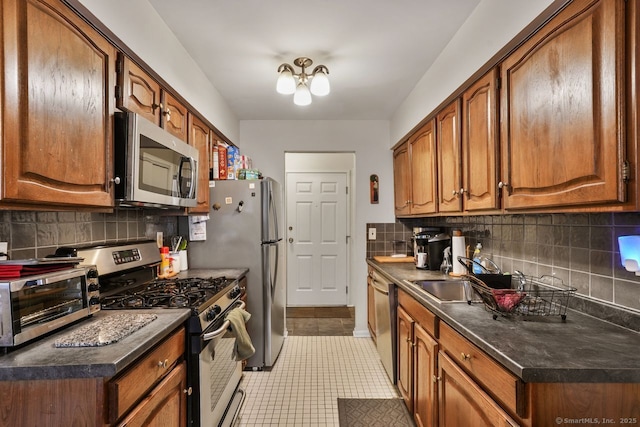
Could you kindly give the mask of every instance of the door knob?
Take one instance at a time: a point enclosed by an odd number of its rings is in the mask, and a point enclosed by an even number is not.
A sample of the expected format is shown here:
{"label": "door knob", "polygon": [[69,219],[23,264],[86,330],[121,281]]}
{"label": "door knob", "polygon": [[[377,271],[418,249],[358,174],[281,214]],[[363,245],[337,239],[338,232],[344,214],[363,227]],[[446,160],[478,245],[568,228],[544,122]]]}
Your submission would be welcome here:
{"label": "door knob", "polygon": [[293,243],[294,239],[293,241],[293,238],[290,238],[288,239],[289,243]]}

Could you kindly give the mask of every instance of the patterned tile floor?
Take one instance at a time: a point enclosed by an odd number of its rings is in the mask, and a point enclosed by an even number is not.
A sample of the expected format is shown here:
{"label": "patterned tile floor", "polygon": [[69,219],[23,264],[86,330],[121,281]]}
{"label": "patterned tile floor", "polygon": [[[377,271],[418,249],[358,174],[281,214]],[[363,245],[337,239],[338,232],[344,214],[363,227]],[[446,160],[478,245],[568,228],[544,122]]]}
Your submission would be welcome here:
{"label": "patterned tile floor", "polygon": [[[337,398],[394,398],[399,397],[397,390],[388,378],[380,361],[373,341],[369,338],[355,338],[351,336],[322,336],[319,332],[313,336],[291,335],[286,338],[280,355],[273,368],[269,371],[245,372],[241,385],[247,394],[237,422],[237,426],[338,426]],[[291,317],[286,321],[289,327]]]}

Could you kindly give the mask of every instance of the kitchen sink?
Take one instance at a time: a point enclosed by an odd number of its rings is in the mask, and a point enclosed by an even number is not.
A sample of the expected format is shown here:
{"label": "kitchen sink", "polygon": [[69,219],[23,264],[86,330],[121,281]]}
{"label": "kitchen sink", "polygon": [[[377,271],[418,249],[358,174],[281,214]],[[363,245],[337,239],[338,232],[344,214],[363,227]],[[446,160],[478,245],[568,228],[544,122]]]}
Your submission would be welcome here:
{"label": "kitchen sink", "polygon": [[467,295],[471,294],[472,300],[478,299],[468,282],[461,280],[421,280],[409,282],[425,291],[428,296],[440,303],[464,302],[468,302]]}

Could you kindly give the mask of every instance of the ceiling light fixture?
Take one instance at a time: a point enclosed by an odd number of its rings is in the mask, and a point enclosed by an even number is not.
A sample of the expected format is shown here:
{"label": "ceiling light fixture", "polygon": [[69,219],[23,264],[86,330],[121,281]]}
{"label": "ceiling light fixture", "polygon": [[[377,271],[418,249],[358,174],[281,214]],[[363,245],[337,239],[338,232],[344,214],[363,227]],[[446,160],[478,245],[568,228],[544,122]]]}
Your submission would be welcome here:
{"label": "ceiling light fixture", "polygon": [[329,72],[326,66],[322,65],[316,66],[311,74],[308,74],[304,71],[314,63],[311,59],[304,57],[294,59],[294,65],[302,68],[301,73],[296,73],[293,67],[286,63],[281,64],[278,68],[279,77],[278,77],[276,89],[278,93],[290,95],[294,93],[294,104],[302,106],[309,105],[312,101],[311,94],[318,96],[324,96],[330,93],[330,87],[328,77]]}

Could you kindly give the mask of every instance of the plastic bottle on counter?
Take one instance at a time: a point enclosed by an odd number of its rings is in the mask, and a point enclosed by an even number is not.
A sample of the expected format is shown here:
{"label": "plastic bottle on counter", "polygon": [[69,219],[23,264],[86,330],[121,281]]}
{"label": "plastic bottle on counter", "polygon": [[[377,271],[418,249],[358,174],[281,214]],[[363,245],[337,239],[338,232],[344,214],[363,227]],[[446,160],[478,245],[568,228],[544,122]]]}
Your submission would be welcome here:
{"label": "plastic bottle on counter", "polygon": [[472,259],[474,261],[472,270],[474,274],[480,274],[484,271],[483,270],[481,266],[481,253],[482,245],[481,243],[477,243],[477,244],[474,251]]}
{"label": "plastic bottle on counter", "polygon": [[169,248],[164,245],[160,250],[161,260],[159,268],[158,277],[161,278],[165,278],[169,276],[171,271],[171,265],[170,261]]}

